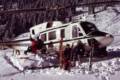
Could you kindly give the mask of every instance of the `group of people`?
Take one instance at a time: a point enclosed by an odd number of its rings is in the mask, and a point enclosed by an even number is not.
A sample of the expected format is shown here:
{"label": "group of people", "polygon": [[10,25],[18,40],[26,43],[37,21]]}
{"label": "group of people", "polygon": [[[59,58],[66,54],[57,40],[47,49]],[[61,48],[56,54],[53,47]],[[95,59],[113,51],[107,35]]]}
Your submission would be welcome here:
{"label": "group of people", "polygon": [[[81,62],[81,58],[84,56],[89,56],[89,52],[86,51],[86,45],[84,44],[79,40],[78,39],[77,45],[72,45],[72,46],[69,44],[64,45],[66,46],[62,46],[64,47],[62,51],[63,55],[62,57],[63,61],[62,60],[63,68],[63,69],[68,70],[70,70],[70,66],[75,66],[76,63],[75,63],[77,60],[79,65]],[[60,59],[60,51],[56,49],[53,43],[54,42],[50,42],[48,45],[48,47],[46,47],[46,46],[42,40],[38,38],[36,39],[38,40],[31,39],[32,43],[32,44],[29,48],[28,46],[28,50],[24,52],[26,53],[24,54],[27,54],[27,52],[31,52],[35,54],[39,54],[38,53],[37,51],[39,50],[41,54],[46,54],[52,56],[57,55],[58,59]],[[73,62],[73,64],[70,63]]]}
{"label": "group of people", "polygon": [[81,59],[80,61],[81,57],[83,57],[85,54],[84,55],[85,51],[85,45],[80,41],[78,41],[76,46],[72,46],[74,45],[70,46],[70,44],[66,44],[64,51],[63,55],[64,53],[64,69],[66,70],[70,70],[70,66],[72,66],[71,63],[72,62],[73,62],[75,66],[75,62],[78,61],[80,64]]}

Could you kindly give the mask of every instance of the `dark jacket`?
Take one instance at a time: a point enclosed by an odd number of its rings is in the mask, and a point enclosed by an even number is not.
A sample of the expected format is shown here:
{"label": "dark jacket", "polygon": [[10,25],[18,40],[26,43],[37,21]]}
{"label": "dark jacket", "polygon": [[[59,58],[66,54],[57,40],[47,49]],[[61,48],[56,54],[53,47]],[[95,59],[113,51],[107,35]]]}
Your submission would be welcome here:
{"label": "dark jacket", "polygon": [[82,44],[78,44],[80,45],[76,45],[74,48],[74,51],[73,52],[77,55],[83,55],[85,51],[84,45]]}
{"label": "dark jacket", "polygon": [[64,58],[69,60],[71,55],[71,48],[65,48],[64,53]]}
{"label": "dark jacket", "polygon": [[42,49],[43,45],[44,47],[44,42],[40,39],[38,40],[37,41],[37,45],[36,43],[37,49]]}

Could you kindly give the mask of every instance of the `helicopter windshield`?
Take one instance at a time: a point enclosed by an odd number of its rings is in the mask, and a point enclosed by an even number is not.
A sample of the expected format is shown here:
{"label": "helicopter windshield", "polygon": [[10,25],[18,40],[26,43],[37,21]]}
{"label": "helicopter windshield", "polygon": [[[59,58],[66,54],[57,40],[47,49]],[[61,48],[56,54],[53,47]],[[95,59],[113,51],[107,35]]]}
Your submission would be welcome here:
{"label": "helicopter windshield", "polygon": [[80,24],[84,30],[86,34],[90,34],[89,33],[94,31],[98,31],[98,30],[94,24],[89,22],[81,22]]}
{"label": "helicopter windshield", "polygon": [[104,32],[98,31],[94,31],[90,33],[89,36],[105,36],[107,34]]}

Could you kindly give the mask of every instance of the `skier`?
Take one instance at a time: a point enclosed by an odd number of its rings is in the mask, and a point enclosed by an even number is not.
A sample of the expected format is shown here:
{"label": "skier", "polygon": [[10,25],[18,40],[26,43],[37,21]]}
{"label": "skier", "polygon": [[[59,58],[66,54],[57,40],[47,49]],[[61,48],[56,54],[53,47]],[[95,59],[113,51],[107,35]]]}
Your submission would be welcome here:
{"label": "skier", "polygon": [[28,49],[23,53],[26,54],[28,53],[26,52],[31,52],[35,54],[37,53],[37,50],[41,49],[43,47],[44,43],[41,39],[37,38],[37,40],[30,38],[30,39],[32,43],[32,45],[28,47]]}
{"label": "skier", "polygon": [[32,53],[36,54],[37,48],[37,41],[35,39],[31,39],[32,45],[31,44],[31,49]]}
{"label": "skier", "polygon": [[74,56],[74,63],[76,59],[77,60],[80,62],[80,58],[83,57],[85,51],[84,44],[80,41],[79,40],[76,46],[75,46],[73,50]]}
{"label": "skier", "polygon": [[47,53],[47,49],[46,45],[43,45],[42,49],[41,47],[41,52],[42,54],[46,54]]}
{"label": "skier", "polygon": [[43,45],[44,47],[44,43],[41,39],[40,40],[38,36],[37,39],[36,43],[37,49],[42,49]]}
{"label": "skier", "polygon": [[70,70],[70,60],[71,52],[71,48],[69,44],[67,44],[64,51],[64,69],[66,70]]}

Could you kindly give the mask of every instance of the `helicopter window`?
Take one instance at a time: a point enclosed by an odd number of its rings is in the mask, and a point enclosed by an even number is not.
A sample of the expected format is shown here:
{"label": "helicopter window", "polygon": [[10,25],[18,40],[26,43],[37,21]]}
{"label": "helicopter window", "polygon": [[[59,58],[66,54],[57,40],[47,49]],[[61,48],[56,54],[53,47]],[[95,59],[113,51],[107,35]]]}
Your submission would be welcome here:
{"label": "helicopter window", "polygon": [[51,28],[53,23],[52,22],[48,22],[47,25],[46,29],[47,28]]}
{"label": "helicopter window", "polygon": [[34,29],[33,31],[32,29],[32,34],[35,35]]}
{"label": "helicopter window", "polygon": [[78,36],[78,33],[77,26],[73,26],[72,29],[72,37],[74,38]]}
{"label": "helicopter window", "polygon": [[60,35],[63,39],[65,36],[65,29],[61,29]]}
{"label": "helicopter window", "polygon": [[49,31],[48,38],[49,40],[53,40],[56,39],[56,32],[54,31],[50,32]]}
{"label": "helicopter window", "polygon": [[89,32],[95,31],[99,31],[98,30],[94,24],[89,22],[81,22],[80,24],[85,31],[87,35]]}
{"label": "helicopter window", "polygon": [[88,35],[95,36],[102,36],[106,35],[106,33],[98,31],[95,31],[91,33]]}
{"label": "helicopter window", "polygon": [[45,34],[41,34],[41,39],[44,41],[46,41],[46,32]]}
{"label": "helicopter window", "polygon": [[83,36],[83,34],[81,32],[79,27],[76,26],[78,25],[76,25],[72,27],[72,37],[75,38],[76,37]]}
{"label": "helicopter window", "polygon": [[83,35],[79,27],[78,28],[78,32],[79,36],[83,36]]}

